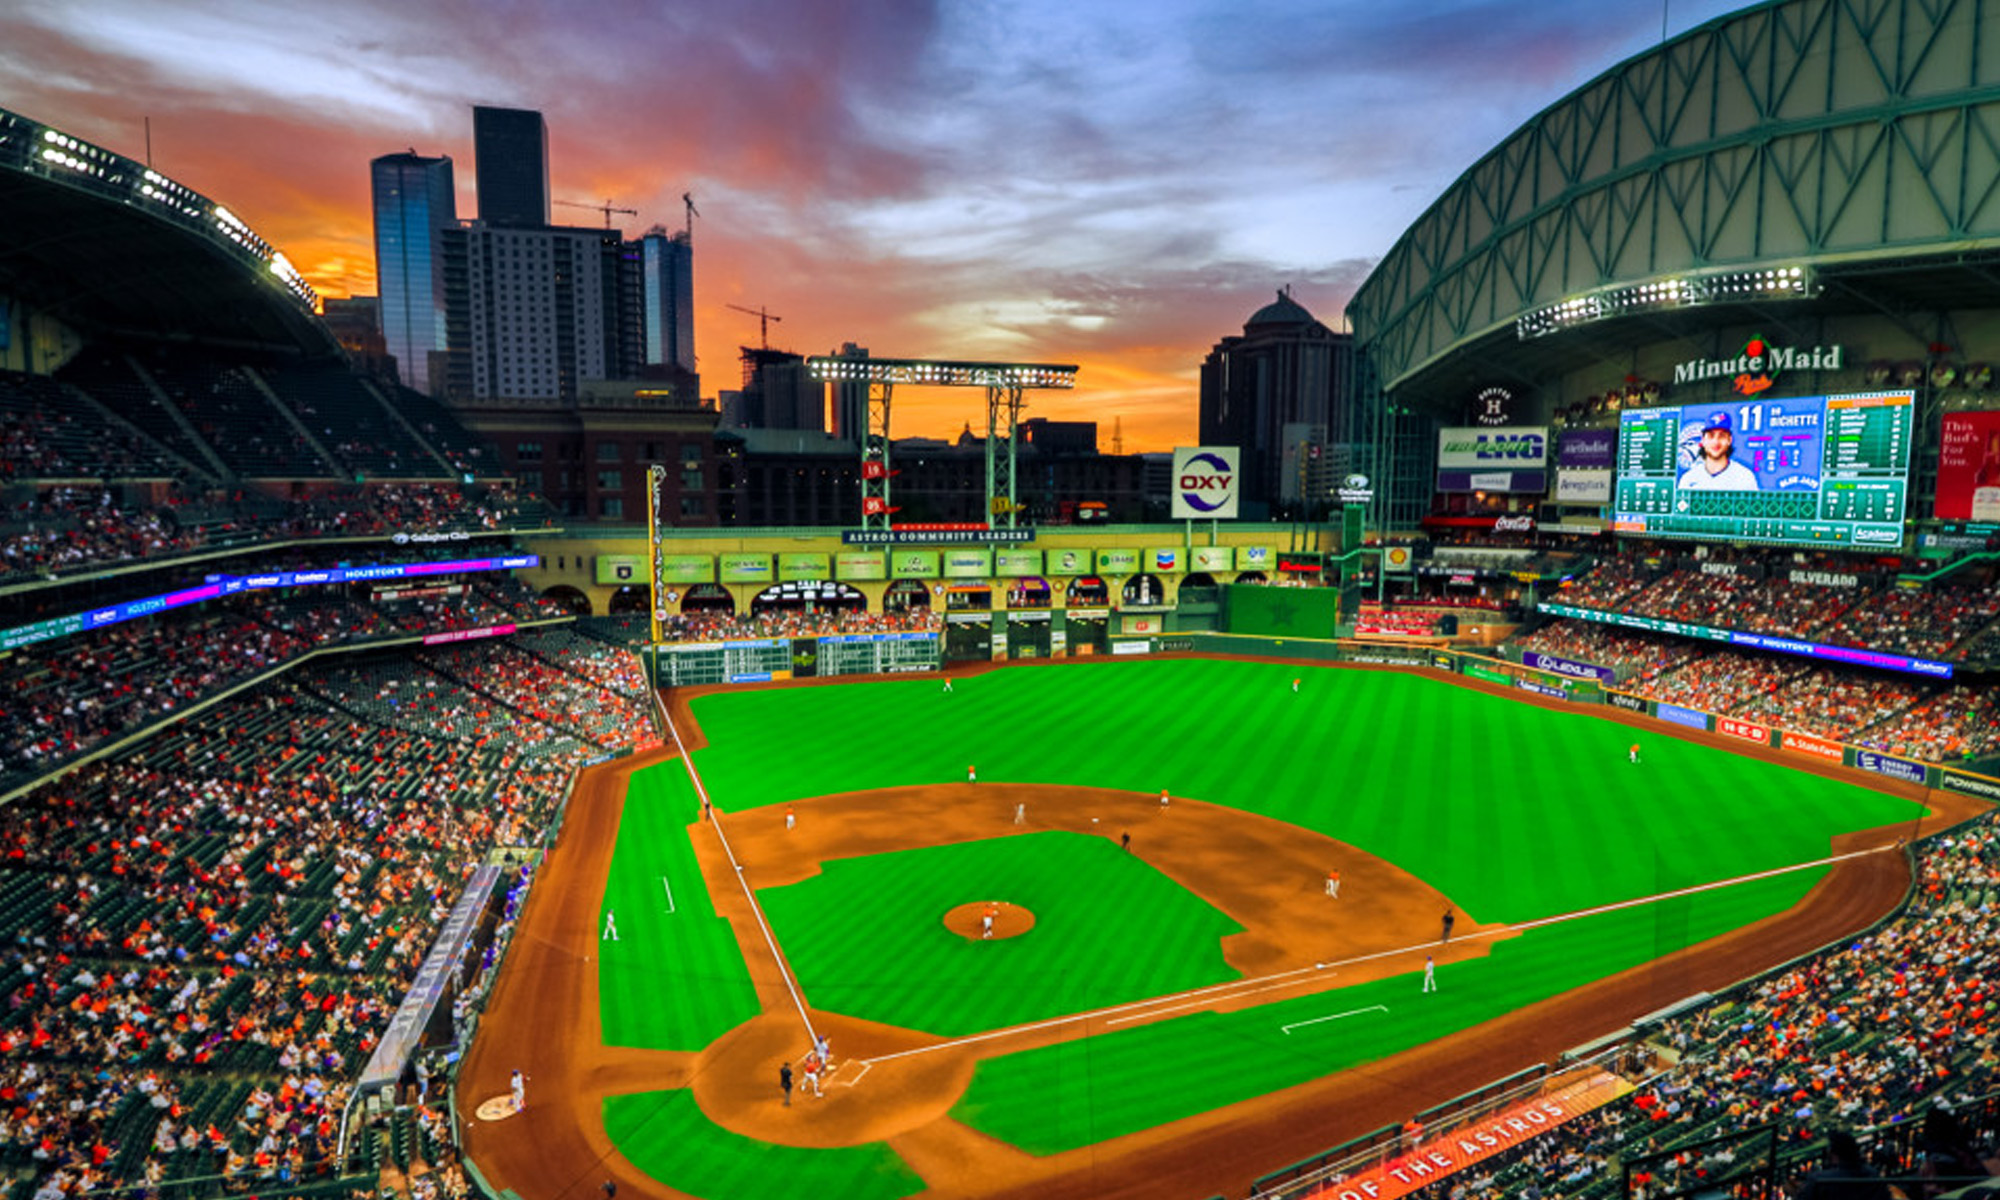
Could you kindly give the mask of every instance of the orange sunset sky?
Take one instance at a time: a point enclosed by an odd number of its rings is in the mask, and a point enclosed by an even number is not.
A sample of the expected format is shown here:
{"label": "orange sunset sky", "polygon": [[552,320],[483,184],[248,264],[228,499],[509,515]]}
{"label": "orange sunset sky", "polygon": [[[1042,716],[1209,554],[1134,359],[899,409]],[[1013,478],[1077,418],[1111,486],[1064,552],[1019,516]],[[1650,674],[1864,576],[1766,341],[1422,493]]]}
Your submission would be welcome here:
{"label": "orange sunset sky", "polygon": [[[152,165],[239,213],[329,297],[374,293],[368,160],[404,149],[454,158],[462,216],[474,215],[471,106],[486,103],[542,110],[549,125],[552,193],[561,200],[639,210],[615,219],[629,232],[684,222],[683,192],[695,197],[697,348],[706,396],[739,385],[738,346],[757,344],[758,319],[727,306],[770,310],[772,346],[812,355],[854,341],[883,356],[1071,362],[1082,368],[1075,393],[1031,392],[1028,416],[1098,420],[1103,450],[1118,419],[1128,453],[1195,441],[1200,360],[1282,287],[1335,329],[1354,287],[1415,217],[1482,154],[1539,110],[1625,57],[1736,6],[1711,0],[1417,0],[1401,6],[1346,0],[1173,0],[1108,3],[862,0],[615,0],[586,7],[536,0],[359,0],[324,6],[221,0],[0,0],[0,105],[135,158]],[[898,391],[896,433],[944,436],[983,418],[983,399],[967,391]],[[557,220],[596,226],[602,214],[563,206]]]}

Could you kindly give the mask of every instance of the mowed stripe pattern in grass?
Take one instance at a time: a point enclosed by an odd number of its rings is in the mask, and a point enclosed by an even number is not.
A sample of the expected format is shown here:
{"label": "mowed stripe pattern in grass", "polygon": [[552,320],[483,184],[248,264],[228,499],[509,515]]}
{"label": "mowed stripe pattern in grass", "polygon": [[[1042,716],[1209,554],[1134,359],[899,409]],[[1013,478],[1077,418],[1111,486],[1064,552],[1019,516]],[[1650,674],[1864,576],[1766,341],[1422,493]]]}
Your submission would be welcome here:
{"label": "mowed stripe pattern in grass", "polygon": [[[674,759],[632,774],[598,925],[600,1008],[604,1041],[608,1045],[667,1050],[698,1050],[758,1012],[754,987],[731,925],[717,916],[694,857],[687,826],[698,817],[698,804],[682,763]],[[607,919],[615,923],[617,940],[607,938]]]}
{"label": "mowed stripe pattern in grass", "polygon": [[[1471,690],[1426,675],[1223,660],[1180,659],[1018,668],[962,679],[945,695],[933,679],[710,694],[694,704],[710,744],[696,759],[718,805],[738,809],[866,788],[963,781],[967,764],[977,763],[982,780],[1097,786],[1193,797],[1272,817],[1338,838],[1408,869],[1482,920],[1524,921],[1824,857],[1832,834],[1907,820],[1916,810],[1908,801],[1612,721],[1589,709],[1553,710]],[[1642,742],[1642,763],[1627,762],[1627,746]]]}
{"label": "mowed stripe pattern in grass", "polygon": [[[1822,868],[1538,928],[1494,945],[1490,956],[1439,965],[1437,992],[1421,992],[1422,947],[1410,951],[1404,975],[1230,1014],[1202,1013],[981,1062],[967,1093],[951,1114],[976,1129],[1035,1154],[1054,1154],[1152,1127],[1378,1060],[1631,967],[1653,962],[1659,971],[1674,972],[1679,950],[1792,905],[1824,874]],[[1578,1044],[1608,1030],[1577,1029]]]}
{"label": "mowed stripe pattern in grass", "polygon": [[[808,999],[818,1008],[943,1036],[958,1036],[1086,1011],[1239,978],[1223,957],[1221,942],[1241,926],[1109,838],[1051,831],[828,863],[822,873],[795,884],[760,890],[758,897]],[[1023,937],[973,941],[944,927],[943,915],[956,906],[991,900],[1019,905],[1033,914],[1038,924]]]}

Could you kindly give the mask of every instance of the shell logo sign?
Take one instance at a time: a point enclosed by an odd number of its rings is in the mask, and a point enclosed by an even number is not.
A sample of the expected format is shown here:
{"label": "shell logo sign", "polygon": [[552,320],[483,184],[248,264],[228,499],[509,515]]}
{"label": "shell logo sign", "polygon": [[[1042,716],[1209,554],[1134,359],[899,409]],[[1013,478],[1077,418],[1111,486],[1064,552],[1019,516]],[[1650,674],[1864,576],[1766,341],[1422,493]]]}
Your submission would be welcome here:
{"label": "shell logo sign", "polygon": [[1236,519],[1240,486],[1239,459],[1240,450],[1236,447],[1176,447],[1173,460],[1172,519]]}

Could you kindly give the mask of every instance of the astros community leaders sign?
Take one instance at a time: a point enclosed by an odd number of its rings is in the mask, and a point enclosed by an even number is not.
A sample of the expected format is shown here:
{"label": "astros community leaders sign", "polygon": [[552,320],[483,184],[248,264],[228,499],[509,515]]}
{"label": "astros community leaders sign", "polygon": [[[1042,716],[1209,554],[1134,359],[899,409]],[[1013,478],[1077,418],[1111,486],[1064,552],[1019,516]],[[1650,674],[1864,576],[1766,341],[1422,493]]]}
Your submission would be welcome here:
{"label": "astros community leaders sign", "polygon": [[1238,516],[1239,485],[1239,447],[1176,447],[1173,459],[1172,519],[1234,519]]}

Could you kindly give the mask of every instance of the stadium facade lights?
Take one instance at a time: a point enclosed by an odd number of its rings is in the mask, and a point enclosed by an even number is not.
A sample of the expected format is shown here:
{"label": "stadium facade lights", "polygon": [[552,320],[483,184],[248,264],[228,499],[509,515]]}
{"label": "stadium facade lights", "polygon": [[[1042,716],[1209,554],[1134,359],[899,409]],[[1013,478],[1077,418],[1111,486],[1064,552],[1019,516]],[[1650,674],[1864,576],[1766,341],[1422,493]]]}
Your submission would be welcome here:
{"label": "stadium facade lights", "polygon": [[24,127],[31,142],[26,161],[19,166],[28,173],[70,181],[90,191],[147,212],[167,216],[185,226],[195,228],[269,270],[300,305],[310,311],[318,310],[318,297],[300,274],[267,242],[230,211],[139,162],[0,107],[0,129]]}
{"label": "stadium facade lights", "polygon": [[810,376],[819,382],[858,382],[915,385],[1073,389],[1076,385],[1077,365],[892,359],[875,357],[817,356],[806,359]]}
{"label": "stadium facade lights", "polygon": [[1646,312],[1747,300],[1807,299],[1819,295],[1823,288],[1811,266],[1792,265],[1669,277],[1601,289],[1539,308],[1516,319],[1517,339],[1525,341],[1600,320]]}

